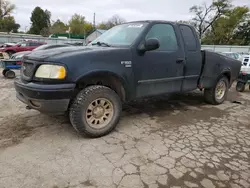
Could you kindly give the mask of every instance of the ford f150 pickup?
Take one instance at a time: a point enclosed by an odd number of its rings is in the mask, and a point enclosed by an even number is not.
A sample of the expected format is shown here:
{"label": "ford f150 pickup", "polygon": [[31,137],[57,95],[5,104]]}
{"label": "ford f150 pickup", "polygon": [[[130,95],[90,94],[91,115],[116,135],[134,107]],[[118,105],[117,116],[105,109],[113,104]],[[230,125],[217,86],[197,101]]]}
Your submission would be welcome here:
{"label": "ford f150 pickup", "polygon": [[92,137],[99,137],[107,134],[113,130],[119,121],[122,109],[122,103],[128,101],[143,97],[152,96],[169,93],[185,92],[197,89],[204,90],[204,95],[205,101],[215,105],[223,103],[232,84],[237,79],[241,66],[241,62],[214,52],[206,51],[201,51],[201,46],[195,30],[192,26],[188,25],[163,21],[135,21],[116,26],[109,30],[92,42],[83,47],[67,47],[34,52],[24,57],[21,72],[21,78],[15,81],[15,87],[18,99],[27,104],[27,109],[35,109],[43,113],[68,113],[71,124],[80,133]]}

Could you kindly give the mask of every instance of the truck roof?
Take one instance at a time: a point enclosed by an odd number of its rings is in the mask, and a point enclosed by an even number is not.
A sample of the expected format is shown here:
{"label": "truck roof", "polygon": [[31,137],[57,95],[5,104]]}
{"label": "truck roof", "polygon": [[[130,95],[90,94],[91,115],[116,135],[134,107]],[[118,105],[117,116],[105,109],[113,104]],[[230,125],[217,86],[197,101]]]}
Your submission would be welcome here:
{"label": "truck roof", "polygon": [[[131,23],[139,23],[143,22],[152,23],[167,23],[176,24],[180,24],[177,22],[172,21],[160,20],[140,20],[136,21],[133,21],[124,23],[124,24]],[[190,24],[180,23],[183,25],[188,25]]]}

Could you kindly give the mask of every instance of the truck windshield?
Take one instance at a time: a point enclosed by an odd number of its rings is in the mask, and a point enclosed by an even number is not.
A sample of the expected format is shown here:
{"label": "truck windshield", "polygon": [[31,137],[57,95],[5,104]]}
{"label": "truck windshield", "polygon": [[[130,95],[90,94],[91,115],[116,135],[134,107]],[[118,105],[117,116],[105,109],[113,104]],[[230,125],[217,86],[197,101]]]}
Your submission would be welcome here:
{"label": "truck windshield", "polygon": [[89,44],[87,45],[100,45],[105,44],[102,46],[128,46],[132,44],[147,25],[149,23],[141,23],[135,22],[137,23],[131,23],[119,25],[112,28],[107,31]]}

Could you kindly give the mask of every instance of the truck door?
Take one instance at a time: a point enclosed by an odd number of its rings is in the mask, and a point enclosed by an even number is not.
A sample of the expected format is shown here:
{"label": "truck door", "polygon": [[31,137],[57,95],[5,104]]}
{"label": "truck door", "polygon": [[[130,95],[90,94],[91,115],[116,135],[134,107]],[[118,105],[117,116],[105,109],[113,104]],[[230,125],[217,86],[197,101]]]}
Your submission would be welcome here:
{"label": "truck door", "polygon": [[181,23],[180,28],[185,47],[186,61],[184,69],[184,77],[182,87],[182,91],[187,91],[196,89],[201,70],[202,64],[202,58],[200,42],[199,43],[198,37],[194,29],[191,27],[187,25],[182,25]]}
{"label": "truck door", "polygon": [[179,44],[178,37],[180,35],[175,29],[173,25],[169,23],[155,23],[146,35],[145,40],[151,38],[157,38],[160,43],[160,47],[153,51],[148,51],[141,55],[136,56],[136,70],[137,90],[136,95],[137,97],[154,95],[166,93],[177,92],[181,92],[181,86],[184,73],[183,74],[183,69],[185,62],[185,54],[182,45]]}

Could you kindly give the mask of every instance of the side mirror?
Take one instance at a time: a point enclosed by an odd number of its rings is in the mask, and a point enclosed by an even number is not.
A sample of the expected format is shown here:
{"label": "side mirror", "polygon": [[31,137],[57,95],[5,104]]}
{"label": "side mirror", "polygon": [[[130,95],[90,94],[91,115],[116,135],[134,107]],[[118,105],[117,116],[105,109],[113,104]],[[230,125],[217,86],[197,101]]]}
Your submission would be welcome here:
{"label": "side mirror", "polygon": [[155,38],[149,38],[151,39],[147,39],[139,48],[139,52],[140,51],[143,53],[147,51],[150,51],[158,49],[160,46],[159,40]]}
{"label": "side mirror", "polygon": [[149,39],[148,38],[145,42],[144,47],[145,45],[145,50],[148,51],[150,51],[158,49],[160,46],[160,44],[158,40],[159,39],[153,38]]}
{"label": "side mirror", "polygon": [[17,47],[21,47],[20,43],[19,45],[18,43]]}

